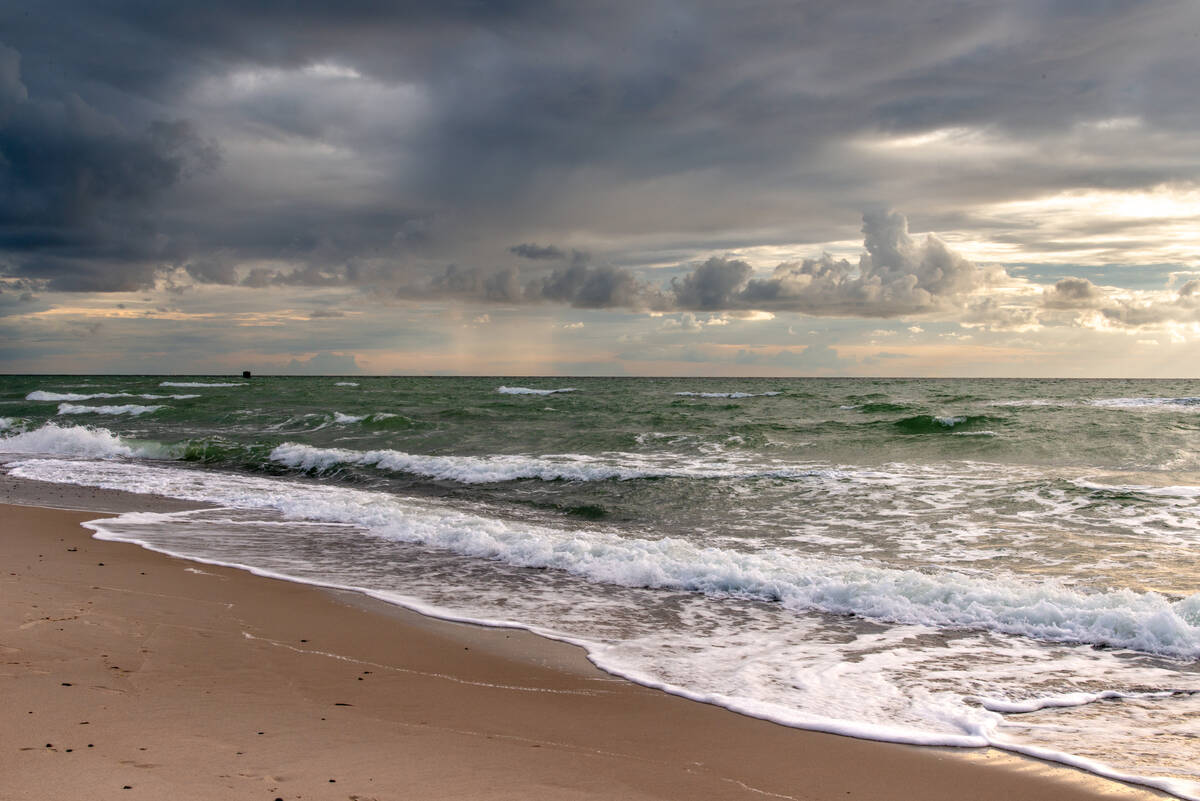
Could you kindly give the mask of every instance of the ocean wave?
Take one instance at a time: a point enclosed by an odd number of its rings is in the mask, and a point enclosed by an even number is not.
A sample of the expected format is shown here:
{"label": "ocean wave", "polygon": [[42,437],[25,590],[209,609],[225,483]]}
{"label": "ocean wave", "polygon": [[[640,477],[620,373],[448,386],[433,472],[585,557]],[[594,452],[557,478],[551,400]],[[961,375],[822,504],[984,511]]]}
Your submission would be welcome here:
{"label": "ocean wave", "polygon": [[578,389],[571,387],[552,389],[542,389],[522,387],[516,387],[500,386],[495,391],[501,394],[520,395],[546,395],[575,392]]}
{"label": "ocean wave", "polygon": [[999,418],[983,415],[964,415],[948,416],[918,415],[894,421],[890,424],[905,434],[957,433],[984,425],[996,424],[1002,422]]}
{"label": "ocean wave", "polygon": [[889,402],[870,402],[861,404],[857,408],[864,413],[871,414],[881,414],[902,413],[911,411],[913,407],[906,404],[902,404]]}
{"label": "ocean wave", "polygon": [[17,477],[151,493],[245,509],[271,509],[295,519],[354,524],[384,538],[439,548],[470,557],[497,560],[517,567],[561,570],[597,582],[622,586],[695,592],[716,597],[776,602],[791,610],[857,616],[883,622],[998,632],[1049,641],[1092,644],[1185,659],[1200,658],[1200,593],[1175,602],[1155,592],[1075,589],[1053,581],[1038,582],[1007,576],[976,576],[947,571],[930,573],[832,557],[803,556],[770,548],[749,552],[702,545],[677,538],[650,539],[624,536],[605,529],[563,529],[481,516],[432,501],[411,501],[376,492],[116,462],[84,463],[45,459],[16,462],[9,469]]}
{"label": "ocean wave", "polygon": [[1037,407],[1060,406],[1071,406],[1076,405],[1072,402],[1068,401],[1059,401],[1043,399],[1027,399],[1021,400],[992,401],[987,405],[998,407]]}
{"label": "ocean wave", "polygon": [[117,393],[92,393],[88,394],[72,393],[65,393],[36,390],[26,395],[26,400],[33,401],[79,401],[97,399],[104,399],[134,397],[132,393],[121,392]]}
{"label": "ocean wave", "polygon": [[605,458],[571,454],[548,456],[513,455],[473,456],[440,456],[411,454],[394,450],[358,451],[334,448],[321,448],[288,441],[272,450],[269,458],[276,463],[295,469],[319,473],[343,466],[367,466],[379,469],[468,484],[505,482],[526,479],[577,481],[626,480],[656,478],[746,478],[769,477],[792,478],[837,475],[835,470],[790,466],[772,467],[715,462],[709,459],[698,459],[692,463],[680,463],[677,455],[662,459],[629,453],[609,453]]}
{"label": "ocean wave", "polygon": [[340,381],[339,382],[335,382],[334,386],[353,387],[357,387],[360,385],[356,382]]}
{"label": "ocean wave", "polygon": [[158,394],[112,393],[93,393],[89,394],[71,393],[64,393],[38,390],[30,393],[26,396],[26,400],[33,401],[41,401],[74,402],[98,399],[129,398],[136,398],[152,400],[171,399],[194,399],[202,396],[195,394],[178,394],[164,395]]}
{"label": "ocean wave", "polygon": [[6,418],[0,417],[0,431],[4,431],[12,428],[16,421],[12,418]]}
{"label": "ocean wave", "polygon": [[127,415],[136,416],[151,413],[166,407],[162,405],[142,405],[132,404],[120,405],[86,406],[67,403],[60,403],[56,414],[62,415],[85,414],[112,415]]}
{"label": "ocean wave", "polygon": [[160,458],[167,455],[167,450],[161,446],[150,443],[134,444],[126,441],[104,428],[85,426],[61,425],[49,421],[36,430],[18,433],[5,437],[0,437],[0,453],[45,454],[91,458],[137,457]]}
{"label": "ocean wave", "polygon": [[740,392],[706,392],[680,391],[673,394],[677,396],[712,398],[741,399],[753,397],[757,397],[776,396],[782,393],[778,391],[771,391],[758,393]]}
{"label": "ocean wave", "polygon": [[383,412],[370,413],[361,415],[351,415],[335,411],[332,413],[334,424],[347,425],[364,422],[371,423],[379,423],[399,417],[399,415]]}
{"label": "ocean wave", "polygon": [[1200,407],[1200,397],[1130,397],[1126,398],[1118,398],[1098,399],[1091,401],[1091,405],[1106,408],[1126,408],[1130,409]]}
{"label": "ocean wave", "polygon": [[163,381],[158,385],[165,387],[196,388],[219,387],[238,387],[247,386],[246,382],[228,383],[187,382]]}

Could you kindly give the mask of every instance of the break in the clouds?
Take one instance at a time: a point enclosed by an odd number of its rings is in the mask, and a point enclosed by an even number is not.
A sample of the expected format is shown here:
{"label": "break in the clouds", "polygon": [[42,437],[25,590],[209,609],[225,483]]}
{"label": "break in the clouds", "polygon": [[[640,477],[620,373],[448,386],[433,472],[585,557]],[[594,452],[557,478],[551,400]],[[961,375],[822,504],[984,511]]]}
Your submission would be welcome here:
{"label": "break in the clouds", "polygon": [[[437,371],[436,353],[455,354],[455,369],[486,371],[498,363],[461,338],[481,328],[534,356],[510,369],[641,369],[622,356],[702,354],[714,365],[822,371],[929,370],[936,352],[950,365],[1018,353],[1042,366],[1147,362],[1139,348],[1185,346],[1200,336],[1195,283],[1200,235],[1200,111],[1194,102],[1200,8],[1189,2],[844,3],[840,2],[552,2],[148,3],[56,1],[0,8],[0,312],[11,369],[113,363],[145,334],[164,352],[174,347],[287,369],[320,369],[329,353],[361,369]],[[414,330],[460,344],[405,363]],[[872,351],[878,321],[894,321],[911,341]],[[555,348],[539,345],[533,329],[554,332]],[[170,318],[176,332],[146,327]]]}

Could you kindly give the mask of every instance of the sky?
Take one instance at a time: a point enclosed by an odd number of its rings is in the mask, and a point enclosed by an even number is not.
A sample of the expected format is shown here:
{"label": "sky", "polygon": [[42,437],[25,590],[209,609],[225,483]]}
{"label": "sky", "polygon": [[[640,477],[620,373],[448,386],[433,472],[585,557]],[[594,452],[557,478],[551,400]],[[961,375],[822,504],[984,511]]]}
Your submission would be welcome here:
{"label": "sky", "polygon": [[963,1],[505,0],[262,0],[5,0],[0,5],[0,372],[583,375],[1200,377],[1200,5],[1192,0]]}

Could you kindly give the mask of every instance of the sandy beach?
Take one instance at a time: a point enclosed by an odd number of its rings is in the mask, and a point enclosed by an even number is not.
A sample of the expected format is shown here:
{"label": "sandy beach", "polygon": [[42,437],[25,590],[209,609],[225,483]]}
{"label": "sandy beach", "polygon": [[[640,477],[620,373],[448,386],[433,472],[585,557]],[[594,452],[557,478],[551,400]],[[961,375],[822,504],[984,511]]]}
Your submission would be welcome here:
{"label": "sandy beach", "polygon": [[1159,794],[992,750],[964,752],[893,745],[790,729],[635,685],[596,670],[578,649],[521,632],[443,622],[354,596],[175,559],[130,545],[96,541],[78,524],[101,514],[11,504],[15,501],[116,511],[132,502],[116,493],[64,498],[53,489],[5,483],[0,528],[4,568],[0,624],[4,705],[0,711],[0,797],[14,801],[57,799],[764,799],[1038,799],[1163,798]]}

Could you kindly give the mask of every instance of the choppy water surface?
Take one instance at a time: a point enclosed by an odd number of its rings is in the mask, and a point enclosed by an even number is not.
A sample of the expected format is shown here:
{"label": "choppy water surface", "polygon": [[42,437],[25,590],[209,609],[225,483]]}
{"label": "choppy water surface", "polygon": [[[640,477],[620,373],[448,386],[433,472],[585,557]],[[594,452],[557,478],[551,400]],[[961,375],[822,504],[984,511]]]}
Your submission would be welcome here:
{"label": "choppy water surface", "polygon": [[583,644],[598,664],[614,673],[780,722],[880,739],[929,744],[991,745],[1069,762],[1106,775],[1132,777],[1184,797],[1200,795],[1200,382],[1003,380],[280,378],[52,377],[0,377],[0,455],[17,477],[164,494],[218,505],[200,512],[126,515],[96,524],[99,535],[319,583],[352,587],[438,614],[518,624]]}

